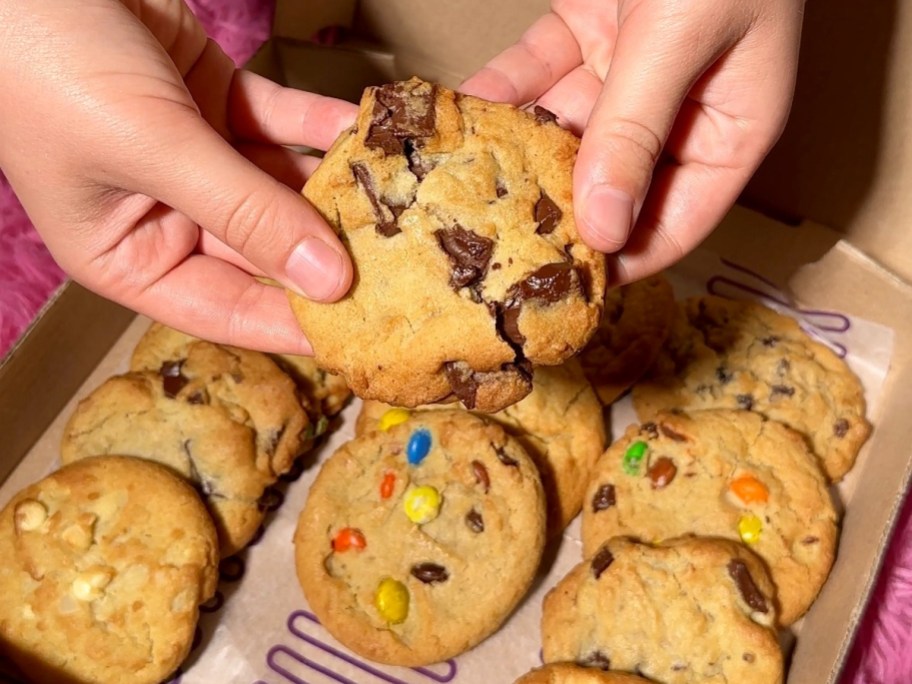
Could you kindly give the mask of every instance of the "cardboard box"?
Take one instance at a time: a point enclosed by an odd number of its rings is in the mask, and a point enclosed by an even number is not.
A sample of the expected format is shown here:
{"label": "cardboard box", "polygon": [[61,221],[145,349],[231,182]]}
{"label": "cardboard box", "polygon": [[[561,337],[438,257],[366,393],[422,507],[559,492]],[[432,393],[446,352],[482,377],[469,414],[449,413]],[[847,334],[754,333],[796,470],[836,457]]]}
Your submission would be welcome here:
{"label": "cardboard box", "polygon": [[[888,38],[912,25],[912,13],[899,11],[898,3],[876,3],[862,13],[847,0],[808,4],[800,86],[790,129],[745,195],[745,202],[781,220],[739,206],[705,244],[708,250],[763,275],[806,308],[836,310],[893,330],[890,368],[871,419],[876,428],[857,466],[839,493],[846,508],[838,559],[828,583],[803,624],[791,660],[788,682],[795,684],[835,683],[871,590],[912,472],[912,424],[907,415],[912,393],[912,221],[905,197],[912,186],[912,145],[905,144],[912,83],[906,76],[910,48]],[[544,0],[461,0],[449,3],[406,0],[278,0],[274,36],[251,62],[253,68],[284,83],[356,100],[363,86],[415,74],[453,86],[518,36],[549,4]],[[146,322],[72,284],[63,288],[0,366],[0,433],[5,437],[0,466],[3,494],[43,475],[54,458],[62,425],[75,403],[112,373],[121,371],[130,348]],[[273,568],[257,546],[247,556],[249,574],[264,573],[277,586],[293,580],[293,567]],[[235,642],[239,653],[246,652],[242,642],[271,643],[259,623],[247,633],[214,634],[212,642]],[[348,26],[348,36],[336,47],[323,47],[306,42],[321,29],[335,25]],[[250,682],[262,673],[221,660],[222,681]],[[286,534],[298,510],[288,510],[268,533]],[[225,625],[245,624],[231,609],[242,597],[236,595],[226,604]],[[428,676],[435,681],[482,682],[440,671]],[[537,649],[538,632],[516,634],[524,649]],[[287,618],[291,634],[308,617],[298,610]],[[853,50],[845,50],[839,38],[851,35]],[[253,597],[269,607],[268,591]],[[282,654],[280,646],[272,646],[266,659]]]}

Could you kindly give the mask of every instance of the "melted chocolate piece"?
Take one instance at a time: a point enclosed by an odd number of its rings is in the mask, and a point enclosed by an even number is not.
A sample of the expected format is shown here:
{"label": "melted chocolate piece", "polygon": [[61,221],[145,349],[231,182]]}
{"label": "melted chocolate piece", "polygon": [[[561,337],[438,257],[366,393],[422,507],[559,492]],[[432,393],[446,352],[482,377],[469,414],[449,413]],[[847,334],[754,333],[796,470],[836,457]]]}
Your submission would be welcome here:
{"label": "melted chocolate piece", "polygon": [[414,174],[419,182],[423,181],[427,174],[436,167],[431,161],[422,157],[416,148],[414,142],[410,139],[403,140],[403,148],[407,161],[409,170]]}
{"label": "melted chocolate piece", "polygon": [[472,509],[466,514],[465,519],[467,525],[470,530],[475,533],[480,533],[484,531],[484,523],[482,515],[474,509]]}
{"label": "melted chocolate piece", "polygon": [[476,481],[476,483],[482,486],[484,493],[488,493],[490,489],[490,478],[486,467],[479,461],[473,460],[471,464],[472,471]]}
{"label": "melted chocolate piece", "polygon": [[752,653],[748,652],[744,652],[742,656],[742,658],[745,662],[749,663],[753,663],[755,660],[755,655]]}
{"label": "melted chocolate piece", "polygon": [[208,396],[201,390],[197,390],[190,394],[187,398],[188,403],[195,405],[200,405],[208,403]]}
{"label": "melted chocolate piece", "polygon": [[653,489],[662,489],[672,482],[676,475],[677,469],[673,461],[669,458],[663,456],[656,460],[650,467],[647,474],[651,481]]}
{"label": "melted chocolate piece", "polygon": [[557,302],[564,298],[575,288],[579,288],[579,279],[578,272],[569,262],[559,262],[544,265],[523,280],[515,284],[508,290],[506,299],[502,308],[502,333],[507,340],[517,345],[522,345],[526,339],[519,330],[518,321],[523,302],[533,299],[549,304]]}
{"label": "melted chocolate piece", "polygon": [[754,403],[754,397],[750,394],[740,394],[736,396],[736,401],[739,407],[744,410],[752,410]]}
{"label": "melted chocolate piece", "polygon": [[778,396],[786,396],[790,397],[794,395],[795,391],[795,387],[784,385],[773,385],[771,389],[771,398],[774,398]]}
{"label": "melted chocolate piece", "polygon": [[801,543],[805,545],[809,545],[817,543],[820,541],[818,537],[814,536],[807,536],[801,540]]}
{"label": "melted chocolate piece", "polygon": [[728,564],[727,568],[730,576],[735,582],[742,597],[746,604],[753,610],[764,614],[768,612],[769,608],[765,598],[756,585],[744,561],[737,559],[732,559]]}
{"label": "melted chocolate piece", "polygon": [[160,376],[162,377],[163,389],[166,397],[173,399],[190,380],[181,373],[184,360],[177,361],[167,361],[163,363],[159,371]]}
{"label": "melted chocolate piece", "polygon": [[391,237],[401,232],[396,220],[406,208],[400,205],[387,205],[377,195],[370,172],[364,163],[355,163],[351,168],[353,175],[368,197],[374,212],[377,221],[375,226],[377,233],[384,237]]}
{"label": "melted chocolate piece", "polygon": [[534,215],[535,220],[538,224],[536,231],[537,234],[551,234],[562,218],[562,211],[544,191],[541,191],[541,196],[535,206]]}
{"label": "melted chocolate piece", "polygon": [[428,562],[418,564],[411,567],[410,574],[425,584],[438,583],[446,581],[449,577],[447,569],[440,565]]}
{"label": "melted chocolate piece", "polygon": [[603,547],[596,553],[591,562],[591,568],[594,578],[598,580],[605,570],[613,563],[614,559],[610,551],[607,547]]}
{"label": "melted chocolate piece", "polygon": [[270,456],[274,455],[288,425],[283,425],[278,429],[272,431],[266,449],[266,453]]}
{"label": "melted chocolate piece", "polygon": [[486,383],[496,381],[499,374],[508,373],[515,373],[526,383],[531,391],[531,366],[526,361],[522,360],[509,364],[504,364],[499,371],[486,372],[473,370],[468,364],[462,361],[448,362],[444,364],[444,372],[453,392],[466,408],[473,409],[476,404],[477,393],[480,387]]}
{"label": "melted chocolate piece", "polygon": [[502,185],[500,180],[498,180],[496,186],[496,194],[497,198],[502,198],[508,195],[508,191],[506,187]]}
{"label": "melted chocolate piece", "polygon": [[553,112],[539,105],[534,105],[533,112],[536,120],[539,124],[556,123],[557,117]]}
{"label": "melted chocolate piece", "polygon": [[506,466],[511,467],[518,467],[519,464],[518,461],[509,456],[504,450],[502,446],[495,446],[493,444],[498,460]]}
{"label": "melted chocolate piece", "polygon": [[371,122],[365,140],[365,146],[371,149],[381,149],[386,155],[404,154],[404,141],[409,138],[414,146],[435,133],[435,106],[436,86],[425,84],[415,84],[400,82],[383,85],[374,89],[375,99]]}
{"label": "melted chocolate piece", "polygon": [[687,436],[676,431],[670,427],[666,424],[663,423],[659,425],[660,432],[666,437],[676,442],[684,442],[688,440]]}
{"label": "melted chocolate piece", "polygon": [[654,439],[658,438],[658,428],[655,422],[650,421],[643,424],[640,428],[640,434],[645,433],[649,439]]}
{"label": "melted chocolate piece", "polygon": [[839,438],[844,438],[848,432],[850,427],[849,421],[846,419],[839,419],[834,425],[834,435]]}
{"label": "melted chocolate piece", "polygon": [[720,367],[716,369],[716,377],[720,384],[725,385],[733,379],[733,374],[729,370],[724,367]]}
{"label": "melted chocolate piece", "polygon": [[605,484],[599,487],[592,500],[592,508],[593,512],[599,512],[616,505],[616,494],[614,485],[610,484]]}
{"label": "melted chocolate piece", "polygon": [[781,359],[777,365],[777,374],[781,376],[786,374],[790,369],[791,365],[789,359]]}
{"label": "melted chocolate piece", "polygon": [[456,289],[476,284],[485,276],[493,250],[493,241],[463,228],[457,224],[452,228],[436,230],[434,234],[441,248],[447,255],[452,265],[450,284]]}
{"label": "melted chocolate piece", "polygon": [[779,337],[775,336],[767,336],[761,340],[762,346],[771,348],[775,347],[779,340]]}

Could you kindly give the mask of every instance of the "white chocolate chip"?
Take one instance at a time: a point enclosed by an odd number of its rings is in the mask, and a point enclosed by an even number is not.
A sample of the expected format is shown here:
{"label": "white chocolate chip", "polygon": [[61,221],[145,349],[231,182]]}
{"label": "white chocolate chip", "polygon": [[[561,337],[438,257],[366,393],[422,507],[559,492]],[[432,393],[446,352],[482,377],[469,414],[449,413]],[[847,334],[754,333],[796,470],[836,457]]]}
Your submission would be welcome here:
{"label": "white chocolate chip", "polygon": [[86,550],[90,547],[94,540],[94,525],[97,518],[93,513],[85,513],[80,516],[77,522],[67,527],[61,534],[61,538],[72,547],[78,550]]}
{"label": "white chocolate chip", "polygon": [[28,499],[17,504],[14,514],[16,528],[18,532],[25,532],[34,531],[38,529],[44,524],[48,517],[48,512],[45,506],[41,502],[32,499]]}
{"label": "white chocolate chip", "polygon": [[81,601],[93,601],[101,598],[104,594],[104,589],[110,582],[113,577],[113,571],[106,569],[101,569],[82,572],[73,582],[71,588],[71,594],[77,599]]}

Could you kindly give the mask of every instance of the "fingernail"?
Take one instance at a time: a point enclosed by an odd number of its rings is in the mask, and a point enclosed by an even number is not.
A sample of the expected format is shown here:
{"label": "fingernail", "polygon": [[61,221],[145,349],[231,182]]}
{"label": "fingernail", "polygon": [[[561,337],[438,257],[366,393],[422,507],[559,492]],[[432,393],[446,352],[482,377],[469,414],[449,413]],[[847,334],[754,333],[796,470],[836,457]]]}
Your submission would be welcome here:
{"label": "fingernail", "polygon": [[307,237],[295,247],[286,264],[286,274],[290,281],[300,289],[300,293],[312,300],[321,301],[328,299],[338,289],[342,276],[343,264],[341,254],[317,237]]}
{"label": "fingernail", "polygon": [[590,239],[586,241],[594,248],[604,252],[615,252],[625,244],[631,229],[633,217],[633,199],[627,193],[606,184],[593,186],[585,200],[581,217]]}

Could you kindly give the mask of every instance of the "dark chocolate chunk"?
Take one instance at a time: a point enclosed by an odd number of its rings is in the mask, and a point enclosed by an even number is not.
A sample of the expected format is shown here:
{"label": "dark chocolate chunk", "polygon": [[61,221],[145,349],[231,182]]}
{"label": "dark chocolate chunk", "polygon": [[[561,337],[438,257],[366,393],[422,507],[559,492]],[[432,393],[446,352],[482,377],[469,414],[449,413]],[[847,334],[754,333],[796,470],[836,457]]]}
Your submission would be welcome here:
{"label": "dark chocolate chunk", "polygon": [[536,229],[537,234],[551,234],[562,218],[562,211],[544,191],[541,191],[541,196],[535,206],[534,214],[535,220],[538,225]]}
{"label": "dark chocolate chunk", "polygon": [[843,438],[847,433],[850,427],[849,421],[846,419],[839,419],[834,425],[834,435],[839,438]]}
{"label": "dark chocolate chunk", "polygon": [[357,163],[352,165],[351,170],[357,182],[368,196],[376,218],[376,232],[384,237],[391,237],[401,232],[397,222],[398,217],[406,207],[399,205],[387,205],[377,195],[370,172],[365,164]]}
{"label": "dark chocolate chunk", "polygon": [[784,385],[773,385],[771,389],[771,398],[774,398],[778,396],[786,396],[790,397],[794,395],[795,391],[795,387]]}
{"label": "dark chocolate chunk", "polygon": [[753,610],[765,614],[769,610],[766,599],[760,591],[754,581],[746,564],[741,559],[732,559],[727,566],[730,577],[734,580],[743,599],[748,606]]}
{"label": "dark chocolate chunk", "polygon": [[288,425],[282,425],[281,427],[271,432],[266,448],[266,453],[270,456],[274,455]]}
{"label": "dark chocolate chunk", "polygon": [[595,668],[608,672],[611,668],[611,660],[600,651],[595,651],[578,661],[578,664],[583,667],[591,668]]}
{"label": "dark chocolate chunk", "polygon": [[425,584],[438,583],[446,581],[450,577],[445,567],[434,563],[427,562],[414,565],[410,571],[413,576]]}
{"label": "dark chocolate chunk", "polygon": [[676,442],[684,442],[688,440],[687,436],[680,433],[675,430],[664,423],[659,425],[660,432],[666,437]]}
{"label": "dark chocolate chunk", "polygon": [[517,345],[522,345],[526,339],[519,330],[518,321],[523,301],[535,299],[547,304],[554,303],[562,299],[575,288],[579,288],[579,274],[572,264],[565,262],[557,262],[542,266],[522,281],[511,286],[507,293],[507,297],[502,308],[502,332],[507,340]]}
{"label": "dark chocolate chunk", "polygon": [[610,484],[605,484],[599,487],[592,500],[592,506],[593,512],[597,512],[605,510],[616,505],[616,494],[614,485]]}
{"label": "dark chocolate chunk", "polygon": [[591,562],[591,568],[594,578],[598,580],[603,573],[613,562],[614,558],[607,546],[600,549],[593,558]]}
{"label": "dark chocolate chunk", "polygon": [[744,652],[742,656],[742,658],[745,662],[752,663],[755,661],[755,655],[752,653],[748,652]]}
{"label": "dark chocolate chunk", "polygon": [[669,458],[663,456],[656,460],[650,467],[647,474],[651,481],[653,489],[662,489],[672,482],[677,472],[676,464]]}
{"label": "dark chocolate chunk", "polygon": [[506,187],[502,185],[501,181],[499,179],[496,184],[496,194],[497,198],[502,198],[508,195],[508,191]]}
{"label": "dark chocolate chunk", "polygon": [[487,372],[475,371],[464,361],[448,362],[444,364],[444,372],[453,392],[466,408],[471,409],[475,407],[478,389],[484,384],[497,381],[498,377],[505,373],[517,375],[528,387],[531,392],[531,366],[525,360],[503,365],[500,370]]}
{"label": "dark chocolate chunk", "polygon": [[766,337],[761,340],[762,346],[771,348],[775,347],[779,340],[779,337],[770,335]]}
{"label": "dark chocolate chunk", "polygon": [[658,436],[658,428],[655,422],[649,421],[650,422],[643,423],[640,429],[640,434],[644,433],[651,439],[656,439]]}
{"label": "dark chocolate chunk", "polygon": [[740,394],[736,396],[736,401],[740,409],[751,410],[754,404],[754,397],[750,394]]}
{"label": "dark chocolate chunk", "polygon": [[374,89],[375,99],[371,122],[365,140],[365,146],[371,149],[380,149],[388,155],[402,154],[404,150],[404,140],[409,139],[416,144],[433,135],[435,130],[435,106],[436,86],[423,83],[418,84],[399,82],[384,85]]}
{"label": "dark chocolate chunk", "polygon": [[556,123],[557,117],[553,112],[539,105],[534,105],[533,112],[536,120],[539,124]]}
{"label": "dark chocolate chunk", "polygon": [[480,533],[484,531],[484,523],[482,515],[474,509],[472,509],[466,514],[465,519],[467,525],[470,530],[476,533]]}
{"label": "dark chocolate chunk", "polygon": [[164,392],[166,397],[170,398],[174,398],[189,381],[182,373],[182,366],[185,360],[167,361],[162,364],[159,373],[162,378]]}
{"label": "dark chocolate chunk", "polygon": [[481,280],[486,273],[493,250],[494,244],[492,240],[465,229],[457,224],[453,228],[443,229],[438,229],[434,234],[441,248],[447,255],[452,265],[450,284],[456,289],[474,284]]}
{"label": "dark chocolate chunk", "polygon": [[817,543],[820,541],[818,537],[814,536],[807,536],[801,540],[801,543],[805,545],[809,545]]}
{"label": "dark chocolate chunk", "polygon": [[187,398],[188,403],[196,405],[208,404],[208,398],[206,395],[206,393],[201,390],[197,390],[189,395]]}
{"label": "dark chocolate chunk", "polygon": [[435,166],[430,160],[422,157],[416,148],[413,140],[407,138],[403,142],[403,148],[407,161],[409,170],[414,174],[419,182],[423,181],[427,175]]}
{"label": "dark chocolate chunk", "polygon": [[725,385],[733,379],[733,373],[723,366],[721,366],[716,369],[716,377],[720,384]]}
{"label": "dark chocolate chunk", "polygon": [[518,467],[519,462],[507,454],[502,446],[493,446],[498,459],[502,463],[506,466],[511,467]]}
{"label": "dark chocolate chunk", "polygon": [[471,464],[472,471],[475,478],[476,482],[482,486],[484,492],[488,493],[490,489],[490,478],[486,467],[479,461],[473,460]]}

